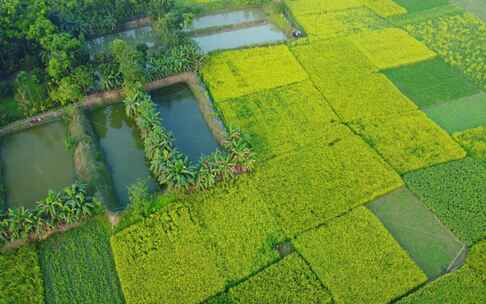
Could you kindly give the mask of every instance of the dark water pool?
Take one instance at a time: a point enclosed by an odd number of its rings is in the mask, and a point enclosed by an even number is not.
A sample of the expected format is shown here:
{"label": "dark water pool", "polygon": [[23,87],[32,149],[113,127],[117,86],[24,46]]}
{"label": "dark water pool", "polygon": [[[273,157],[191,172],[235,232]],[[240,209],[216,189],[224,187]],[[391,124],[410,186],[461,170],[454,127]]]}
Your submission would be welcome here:
{"label": "dark water pool", "polygon": [[126,207],[128,203],[128,193],[127,188],[141,179],[147,179],[151,190],[157,189],[155,181],[151,177],[150,171],[146,161],[141,139],[133,122],[129,121],[125,112],[125,108],[123,102],[113,105],[98,109],[90,113],[90,118],[96,133],[112,174],[115,190],[118,197],[119,203],[116,209],[122,209]]}
{"label": "dark water pool", "polygon": [[73,183],[75,179],[75,172],[72,152],[67,149],[65,143],[66,128],[60,120],[59,121],[39,126],[17,133],[2,138],[1,151],[3,174],[3,182],[7,192],[7,205],[11,208],[24,207],[29,208],[35,205],[35,203],[45,198],[49,190],[59,191]]}
{"label": "dark water pool", "polygon": [[197,102],[190,88],[185,84],[178,84],[164,88],[151,92],[152,98],[157,105],[163,121],[163,125],[175,136],[175,143],[177,148],[186,155],[194,162],[198,161],[202,155],[207,155],[218,149],[218,144],[203,116],[200,110]]}

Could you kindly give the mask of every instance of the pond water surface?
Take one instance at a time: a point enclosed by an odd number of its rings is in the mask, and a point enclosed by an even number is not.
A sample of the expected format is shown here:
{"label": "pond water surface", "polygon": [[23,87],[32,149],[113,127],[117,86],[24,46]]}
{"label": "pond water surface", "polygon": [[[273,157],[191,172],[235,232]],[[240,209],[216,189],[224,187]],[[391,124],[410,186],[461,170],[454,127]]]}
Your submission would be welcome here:
{"label": "pond water surface", "polygon": [[195,163],[199,160],[202,155],[207,155],[215,151],[219,146],[203,116],[200,110],[197,102],[190,88],[185,84],[178,84],[164,88],[151,92],[152,97],[157,106],[162,118],[164,127],[174,134],[176,147]]}
{"label": "pond water surface", "polygon": [[75,182],[75,173],[73,157],[73,153],[66,148],[65,143],[66,128],[60,120],[59,121],[39,126],[13,134],[7,136],[2,138],[1,149],[1,155],[3,171],[3,182],[7,191],[7,205],[12,208],[23,207],[29,208],[35,205],[35,202],[46,198],[49,190],[59,191]]}
{"label": "pond water surface", "polygon": [[113,41],[117,39],[120,39],[130,44],[135,46],[140,44],[144,44],[150,48],[154,47],[156,39],[151,26],[146,26],[138,28],[132,29],[125,31],[111,34],[99,37],[95,39],[88,41],[88,48],[92,56],[95,54],[109,50]]}
{"label": "pond water surface", "polygon": [[193,39],[205,53],[211,52],[216,50],[233,49],[248,46],[281,42],[287,40],[286,36],[279,28],[274,25],[269,23],[270,24],[266,24],[234,30],[194,36]]}
{"label": "pond water surface", "polygon": [[142,141],[133,122],[128,119],[125,112],[125,108],[123,102],[95,110],[90,114],[90,118],[107,162],[112,174],[115,191],[119,200],[119,204],[116,209],[122,209],[126,207],[129,199],[128,194],[128,187],[141,179],[146,179],[149,184],[149,189],[154,190],[157,188],[146,162]]}
{"label": "pond water surface", "polygon": [[214,27],[219,27],[228,26],[251,22],[260,21],[265,19],[265,13],[260,9],[247,9],[243,10],[224,12],[195,18],[190,29],[191,30],[199,30]]}

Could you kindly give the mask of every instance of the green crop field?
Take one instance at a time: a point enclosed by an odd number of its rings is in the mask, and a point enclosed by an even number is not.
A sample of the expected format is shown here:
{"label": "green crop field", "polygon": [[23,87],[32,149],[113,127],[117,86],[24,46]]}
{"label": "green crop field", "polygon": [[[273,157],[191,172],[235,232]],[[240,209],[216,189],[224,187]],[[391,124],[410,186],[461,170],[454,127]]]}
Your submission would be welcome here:
{"label": "green crop field", "polygon": [[[2,0],[0,4],[0,304],[429,304],[486,304],[486,2],[482,0],[121,0],[100,1]],[[67,163],[75,184],[49,190],[51,170],[65,170]],[[27,192],[38,188],[43,196],[36,202],[16,202],[16,184]],[[50,123],[62,126],[63,138],[35,126]],[[17,152],[30,151],[32,158],[8,158]],[[56,160],[59,146],[67,161]],[[49,162],[57,168],[44,169]]]}

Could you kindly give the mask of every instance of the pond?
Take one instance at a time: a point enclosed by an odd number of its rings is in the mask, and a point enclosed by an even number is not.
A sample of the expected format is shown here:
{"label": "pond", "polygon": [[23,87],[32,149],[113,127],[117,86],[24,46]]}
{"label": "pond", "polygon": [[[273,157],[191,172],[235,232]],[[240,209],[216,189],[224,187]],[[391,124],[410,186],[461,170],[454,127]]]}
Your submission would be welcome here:
{"label": "pond", "polygon": [[164,88],[151,92],[152,97],[157,106],[162,118],[164,127],[174,134],[176,147],[195,163],[199,160],[202,155],[207,155],[217,150],[219,146],[210,129],[199,108],[197,100],[189,87],[185,84],[181,83]]}
{"label": "pond", "polygon": [[150,171],[146,162],[142,141],[133,122],[128,119],[125,112],[125,108],[123,103],[112,105],[97,109],[90,113],[90,118],[112,175],[115,191],[119,200],[117,210],[124,209],[127,205],[129,200],[128,193],[128,187],[141,179],[147,179],[151,191],[156,189],[156,182],[152,179]]}
{"label": "pond", "polygon": [[45,198],[50,190],[58,191],[72,184],[75,180],[75,173],[73,157],[73,152],[68,150],[65,145],[66,127],[61,121],[57,121],[12,134],[2,138],[1,153],[3,172],[3,181],[7,191],[7,206],[12,208],[23,207],[29,208],[34,206],[36,202]]}
{"label": "pond", "polygon": [[205,29],[213,27],[219,27],[228,26],[265,20],[266,17],[264,12],[260,9],[246,9],[244,10],[232,11],[209,15],[195,18],[189,30],[198,30]]}
{"label": "pond", "polygon": [[194,36],[193,39],[205,53],[208,53],[216,50],[233,49],[248,46],[252,46],[270,43],[284,42],[288,37],[275,25],[269,23],[261,25],[238,29]]}
{"label": "pond", "polygon": [[111,44],[114,40],[119,39],[123,40],[134,46],[141,44],[145,44],[147,47],[151,48],[155,46],[156,39],[151,26],[145,26],[107,35],[88,41],[88,48],[91,56],[108,50],[111,48]]}
{"label": "pond", "polygon": [[465,247],[439,220],[415,195],[406,188],[402,188],[383,197],[367,205],[382,222],[387,229],[399,243],[409,254],[430,279],[434,279],[448,271],[451,265],[455,265]]}

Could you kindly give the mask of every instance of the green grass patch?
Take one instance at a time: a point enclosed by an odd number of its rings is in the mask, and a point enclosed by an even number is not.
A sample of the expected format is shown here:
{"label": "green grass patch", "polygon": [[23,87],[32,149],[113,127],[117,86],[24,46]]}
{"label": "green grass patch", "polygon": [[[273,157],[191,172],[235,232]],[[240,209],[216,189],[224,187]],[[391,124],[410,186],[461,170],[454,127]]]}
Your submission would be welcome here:
{"label": "green grass patch", "polygon": [[240,128],[243,132],[249,136],[250,143],[260,159],[266,159],[304,147],[318,140],[321,136],[322,130],[327,124],[337,121],[338,118],[317,89],[313,85],[309,80],[300,83],[271,90],[263,91],[248,96],[217,103],[217,107],[221,112],[227,125]]}
{"label": "green grass patch", "polygon": [[0,303],[5,304],[44,304],[44,287],[37,251],[34,246],[23,246],[16,250],[0,254]]}
{"label": "green grass patch", "polygon": [[353,208],[369,201],[401,186],[402,182],[398,175],[367,145],[346,127],[341,125],[332,125],[322,130],[322,138],[314,145],[287,155],[273,159],[258,169],[253,178],[255,188],[263,200],[276,215],[280,224],[288,236],[292,236],[329,220]]}
{"label": "green grass patch", "polygon": [[385,71],[386,76],[405,94],[421,108],[427,108],[438,103],[442,103],[477,94],[479,93],[479,89],[471,82],[465,78],[462,72],[452,67],[439,57],[435,59]]}
{"label": "green grass patch", "polygon": [[444,5],[446,5],[450,2],[447,0],[395,0],[393,1],[405,8],[408,12],[408,13],[412,13],[425,10],[429,10],[429,9]]}
{"label": "green grass patch", "polygon": [[486,236],[486,208],[483,207],[486,200],[486,188],[484,187],[486,180],[486,169],[473,159],[468,158],[463,160],[451,162],[411,173],[404,176],[405,181],[410,190],[417,194],[424,204],[436,214],[443,223],[447,226],[461,239],[470,245]]}
{"label": "green grass patch", "polygon": [[404,31],[397,28],[386,28],[386,29],[361,33],[350,36],[351,41],[366,55],[375,66],[382,70],[397,67],[430,59],[436,57],[436,53],[431,50]]}
{"label": "green grass patch", "polygon": [[332,297],[323,287],[319,280],[303,259],[293,254],[264,270],[235,287],[230,289],[228,293],[232,303],[257,304],[264,303],[268,304],[297,303],[332,303]]}
{"label": "green grass patch", "polygon": [[451,264],[463,249],[465,245],[459,241],[445,226],[441,224],[437,217],[420,202],[415,195],[405,188],[403,188],[382,197],[368,205],[368,206],[381,221],[388,230],[399,243],[409,254],[427,275],[431,280],[446,272]]}
{"label": "green grass patch", "polygon": [[259,190],[250,183],[251,178],[242,177],[235,185],[218,188],[211,192],[192,199],[192,205],[193,217],[202,224],[205,233],[217,249],[219,265],[224,265],[225,275],[230,281],[238,281],[247,276],[274,262],[279,258],[274,246],[285,239],[274,217],[259,194]]}
{"label": "green grass patch", "polygon": [[61,234],[57,234],[40,244],[40,258],[46,286],[46,303],[50,304],[59,303],[124,303],[111,252],[107,223],[99,219],[85,223],[80,227]]}
{"label": "green grass patch", "polygon": [[181,303],[181,299],[186,303],[198,303],[223,290],[225,286],[225,280],[217,264],[217,254],[200,226],[193,221],[189,209],[179,204],[173,204],[143,222],[133,225],[114,235],[111,239],[116,266],[127,303],[158,303],[162,301],[166,303]]}
{"label": "green grass patch", "polygon": [[482,125],[486,125],[486,93],[481,93],[476,95],[470,96],[440,104],[424,109],[424,112],[433,120],[444,129],[450,133],[452,133],[478,127]]}
{"label": "green grass patch", "polygon": [[458,159],[465,157],[465,153],[460,146],[451,139],[448,134],[437,126],[424,113],[417,111],[390,117],[385,117],[358,121],[352,124],[352,128],[366,140],[397,172],[401,174],[422,168]]}
{"label": "green grass patch", "polygon": [[336,303],[387,303],[426,281],[426,276],[414,263],[373,214],[362,206],[326,226],[308,232],[299,237],[295,242],[296,248],[310,264],[325,286],[328,287]]}
{"label": "green grass patch", "polygon": [[305,80],[308,76],[285,45],[264,47],[231,51],[214,54],[209,59],[202,71],[203,77],[207,84],[213,97],[218,101],[248,95],[256,92]]}
{"label": "green grass patch", "polygon": [[486,88],[486,63],[484,59],[486,56],[486,48],[483,47],[486,42],[486,24],[476,17],[468,13],[463,14],[440,16],[417,23],[407,24],[403,26],[409,33],[424,43],[442,57],[451,65],[461,70],[478,85],[483,89]]}
{"label": "green grass patch", "polygon": [[391,0],[338,0],[340,1],[332,0],[287,0],[286,3],[294,15],[299,15],[318,14],[355,8],[365,6],[372,10],[377,14],[383,17],[405,14],[406,10]]}

